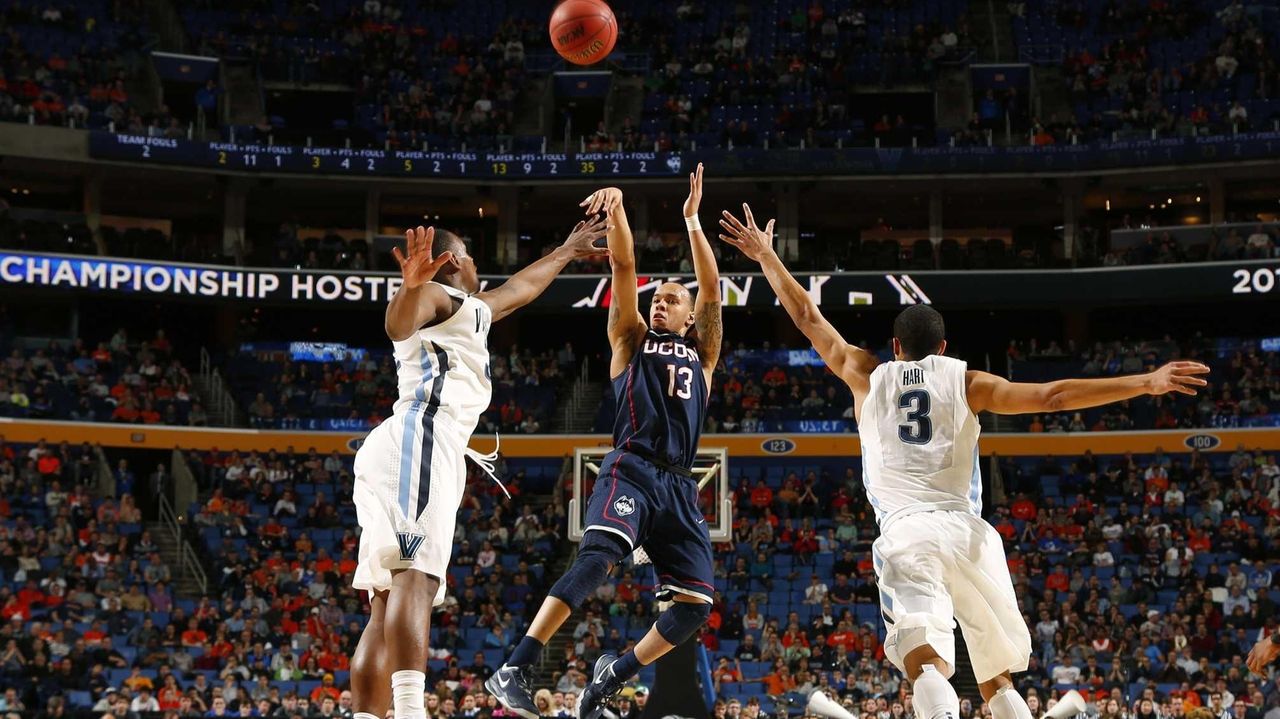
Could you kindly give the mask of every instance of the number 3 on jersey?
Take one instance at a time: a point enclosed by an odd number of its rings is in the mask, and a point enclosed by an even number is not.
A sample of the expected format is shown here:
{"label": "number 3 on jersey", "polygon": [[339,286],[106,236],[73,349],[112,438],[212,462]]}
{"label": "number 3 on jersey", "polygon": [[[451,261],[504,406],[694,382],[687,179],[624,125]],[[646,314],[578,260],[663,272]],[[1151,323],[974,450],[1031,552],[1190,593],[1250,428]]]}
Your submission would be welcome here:
{"label": "number 3 on jersey", "polygon": [[[692,391],[693,369],[689,367],[685,366],[678,367],[674,364],[668,364],[668,372],[669,376],[668,389],[668,395],[676,397],[685,400],[692,398]],[[677,376],[683,386],[677,388]]]}
{"label": "number 3 on jersey", "polygon": [[932,425],[929,415],[931,404],[930,396],[926,390],[911,390],[900,395],[898,404],[900,408],[906,409],[906,423],[898,426],[898,437],[905,443],[918,445],[927,444],[932,438]]}

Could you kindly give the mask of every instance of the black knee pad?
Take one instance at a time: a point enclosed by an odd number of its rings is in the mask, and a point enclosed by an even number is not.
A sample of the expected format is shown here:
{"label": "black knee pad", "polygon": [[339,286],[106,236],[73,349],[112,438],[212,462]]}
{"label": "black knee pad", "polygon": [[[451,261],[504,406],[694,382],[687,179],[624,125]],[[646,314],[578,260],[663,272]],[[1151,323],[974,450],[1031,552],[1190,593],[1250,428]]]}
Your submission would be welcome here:
{"label": "black knee pad", "polygon": [[674,645],[681,645],[696,633],[709,618],[711,607],[706,603],[673,602],[671,606],[661,613],[655,625],[658,632],[665,640]]}
{"label": "black knee pad", "polygon": [[578,554],[570,568],[552,587],[549,594],[563,601],[576,610],[604,581],[614,566],[631,553],[631,549],[622,539],[607,532],[597,530],[587,532],[581,541]]}

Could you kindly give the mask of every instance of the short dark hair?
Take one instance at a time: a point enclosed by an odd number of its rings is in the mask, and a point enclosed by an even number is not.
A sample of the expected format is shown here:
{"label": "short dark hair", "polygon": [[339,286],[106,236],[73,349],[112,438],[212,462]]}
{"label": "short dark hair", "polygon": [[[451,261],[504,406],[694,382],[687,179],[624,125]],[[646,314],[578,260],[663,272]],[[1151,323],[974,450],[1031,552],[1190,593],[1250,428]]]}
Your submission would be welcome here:
{"label": "short dark hair", "polygon": [[433,259],[446,251],[453,251],[455,255],[466,252],[466,245],[459,235],[449,230],[441,228],[436,228],[434,240],[432,246],[432,255]]}
{"label": "short dark hair", "polygon": [[929,305],[917,304],[906,308],[896,317],[893,328],[894,336],[900,343],[904,356],[911,360],[918,360],[937,352],[945,338],[945,328],[942,315]]}

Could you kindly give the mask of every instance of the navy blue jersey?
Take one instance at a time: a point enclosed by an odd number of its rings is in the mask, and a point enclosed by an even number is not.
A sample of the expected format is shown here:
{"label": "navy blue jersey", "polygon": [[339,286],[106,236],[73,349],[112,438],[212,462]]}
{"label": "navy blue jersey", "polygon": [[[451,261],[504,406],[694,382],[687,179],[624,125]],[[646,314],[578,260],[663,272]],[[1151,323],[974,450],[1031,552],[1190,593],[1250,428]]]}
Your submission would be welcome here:
{"label": "navy blue jersey", "polygon": [[675,333],[661,333],[649,329],[626,371],[613,380],[614,393],[617,400],[613,438],[615,447],[685,468],[691,468],[696,453],[708,403],[708,391],[695,340]]}

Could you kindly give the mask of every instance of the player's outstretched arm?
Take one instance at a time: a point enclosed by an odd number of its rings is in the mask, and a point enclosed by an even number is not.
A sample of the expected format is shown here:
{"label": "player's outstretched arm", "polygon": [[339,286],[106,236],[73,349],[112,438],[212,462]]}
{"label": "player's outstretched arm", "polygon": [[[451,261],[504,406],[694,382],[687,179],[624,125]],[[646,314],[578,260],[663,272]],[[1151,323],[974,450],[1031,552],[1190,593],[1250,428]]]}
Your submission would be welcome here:
{"label": "player's outstretched arm", "polygon": [[699,163],[695,171],[690,174],[690,193],[683,206],[683,213],[690,238],[691,252],[698,288],[695,300],[695,327],[697,331],[700,359],[710,387],[710,379],[720,356],[723,332],[720,277],[714,253],[697,215],[702,197],[703,179],[703,164]]}
{"label": "player's outstretched arm", "polygon": [[623,196],[620,189],[609,187],[594,192],[581,203],[589,216],[604,211],[610,224],[607,238],[612,274],[612,295],[609,309],[607,331],[612,350],[610,376],[614,377],[625,370],[647,328],[644,318],[639,311],[636,266],[633,238],[623,205]]}
{"label": "player's outstretched arm", "polygon": [[389,338],[394,341],[401,341],[409,337],[420,328],[449,316],[452,307],[449,295],[440,287],[428,284],[445,265],[453,261],[453,253],[447,250],[432,258],[432,248],[435,232],[433,227],[419,227],[406,231],[406,247],[403,254],[397,246],[393,248],[392,253],[400,268],[402,275],[402,284],[388,305],[383,326]]}
{"label": "player's outstretched arm", "polygon": [[1201,377],[1210,371],[1206,365],[1191,361],[1173,361],[1152,372],[1110,378],[1061,380],[1047,383],[1016,383],[988,373],[974,370],[967,373],[967,396],[969,405],[974,412],[988,411],[998,414],[1016,414],[1069,411],[1096,407],[1145,395],[1161,395],[1174,392],[1195,396],[1197,387],[1207,386],[1207,381]]}
{"label": "player's outstretched arm", "polygon": [[579,222],[573,229],[564,243],[549,254],[519,271],[497,288],[476,294],[478,298],[490,306],[495,323],[515,310],[528,304],[538,297],[570,262],[578,259],[609,254],[607,248],[596,246],[596,242],[605,236],[607,227],[607,218],[595,218]]}
{"label": "player's outstretched arm", "polygon": [[868,352],[847,342],[825,318],[810,295],[789,272],[774,250],[772,241],[774,220],[770,219],[763,231],[757,226],[749,206],[743,203],[745,223],[726,211],[720,223],[726,234],[720,234],[721,239],[738,248],[749,258],[759,263],[763,273],[797,328],[807,337],[828,367],[857,393],[867,391],[871,372],[877,364],[876,358]]}

